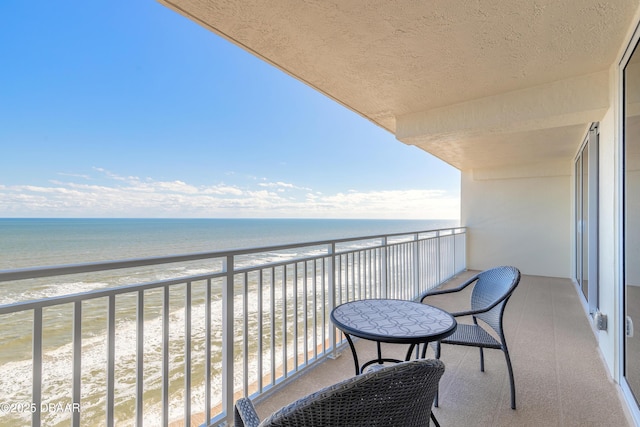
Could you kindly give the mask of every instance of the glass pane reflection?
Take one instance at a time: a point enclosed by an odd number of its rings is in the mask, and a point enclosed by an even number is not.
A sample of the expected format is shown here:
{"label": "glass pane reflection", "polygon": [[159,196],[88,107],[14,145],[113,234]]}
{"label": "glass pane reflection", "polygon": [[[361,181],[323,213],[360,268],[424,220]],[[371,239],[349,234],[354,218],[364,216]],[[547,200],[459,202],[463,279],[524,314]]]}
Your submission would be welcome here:
{"label": "glass pane reflection", "polygon": [[[637,47],[624,71],[625,86],[624,99],[625,116],[624,141],[625,219],[625,314],[636,326],[640,326],[640,54]],[[635,396],[637,401],[640,396],[640,333],[636,332],[633,337],[627,337],[625,341],[625,377]]]}

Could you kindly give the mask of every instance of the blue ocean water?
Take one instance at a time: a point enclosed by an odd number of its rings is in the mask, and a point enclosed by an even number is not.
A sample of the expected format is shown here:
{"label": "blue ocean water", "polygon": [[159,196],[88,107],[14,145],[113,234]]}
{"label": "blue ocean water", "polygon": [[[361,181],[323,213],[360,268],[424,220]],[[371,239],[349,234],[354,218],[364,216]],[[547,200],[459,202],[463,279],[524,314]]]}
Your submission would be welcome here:
{"label": "blue ocean water", "polygon": [[459,221],[451,220],[356,220],[334,219],[11,219],[0,219],[0,270],[49,265],[71,264],[107,260],[116,260],[143,257],[268,246],[280,244],[299,243],[353,237],[427,230],[457,226]]}

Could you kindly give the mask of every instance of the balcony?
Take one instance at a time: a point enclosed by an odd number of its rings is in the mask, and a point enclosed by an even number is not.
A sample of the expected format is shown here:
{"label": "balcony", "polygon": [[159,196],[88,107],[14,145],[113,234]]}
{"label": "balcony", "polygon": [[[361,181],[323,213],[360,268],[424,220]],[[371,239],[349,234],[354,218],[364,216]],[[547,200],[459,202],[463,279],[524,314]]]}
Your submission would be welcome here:
{"label": "balcony", "polygon": [[[473,273],[465,271],[466,228],[439,230],[213,253],[18,270],[0,272],[0,282],[32,284],[69,277],[118,282],[123,275],[134,283],[75,294],[0,306],[0,319],[6,331],[16,331],[0,344],[5,350],[0,361],[7,369],[0,382],[17,409],[0,416],[0,425],[187,425],[218,425],[230,421],[234,400],[240,396],[252,396],[262,417],[299,397],[353,375],[353,360],[344,338],[331,326],[328,314],[336,304],[360,298],[383,297],[410,298],[441,283],[451,287]],[[596,342],[574,286],[570,280],[524,275],[506,310],[506,332],[514,365],[518,410],[509,409],[509,390],[504,357],[497,351],[487,350],[485,373],[479,372],[477,349],[447,346],[442,349],[447,371],[441,382],[440,407],[434,411],[443,425],[630,425],[615,387],[600,358]],[[433,297],[429,303],[451,309],[464,302]],[[359,355],[376,354],[371,342],[357,341]],[[405,346],[384,345],[384,351],[403,359]],[[198,272],[185,277],[184,271]]]}

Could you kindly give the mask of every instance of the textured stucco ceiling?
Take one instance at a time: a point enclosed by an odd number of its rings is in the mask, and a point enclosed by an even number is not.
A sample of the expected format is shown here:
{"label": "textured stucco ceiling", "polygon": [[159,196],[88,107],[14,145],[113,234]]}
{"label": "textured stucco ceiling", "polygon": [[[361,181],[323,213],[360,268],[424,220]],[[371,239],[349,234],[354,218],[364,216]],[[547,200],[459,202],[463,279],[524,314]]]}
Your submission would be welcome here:
{"label": "textured stucco ceiling", "polygon": [[[622,44],[638,4],[638,0],[603,1],[599,0],[510,0],[354,1],[284,0],[264,1],[221,0],[159,0],[165,4],[276,66],[395,134],[397,117],[430,110],[605,70],[611,66]],[[435,154],[459,168],[478,167],[472,164],[458,164],[432,144]],[[509,144],[508,140],[497,138],[495,144]],[[464,149],[466,143],[461,140],[458,149]],[[493,144],[486,137],[484,144]]]}

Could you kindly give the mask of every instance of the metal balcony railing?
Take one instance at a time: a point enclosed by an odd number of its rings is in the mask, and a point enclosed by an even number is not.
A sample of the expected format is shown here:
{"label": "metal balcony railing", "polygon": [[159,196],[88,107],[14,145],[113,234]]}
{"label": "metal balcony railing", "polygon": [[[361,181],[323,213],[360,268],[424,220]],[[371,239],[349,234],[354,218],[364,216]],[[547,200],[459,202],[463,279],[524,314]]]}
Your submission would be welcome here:
{"label": "metal balcony railing", "polygon": [[20,282],[26,288],[72,280],[76,283],[103,283],[103,288],[28,301],[18,301],[0,306],[0,326],[5,332],[0,339],[0,386],[5,394],[0,400],[0,425],[104,425],[168,425],[175,420],[216,425],[231,421],[235,398],[261,395],[282,387],[311,365],[336,352],[345,341],[330,324],[329,313],[336,305],[356,299],[381,297],[411,299],[465,269],[466,228],[445,229],[207,253],[0,271],[0,282]]}

